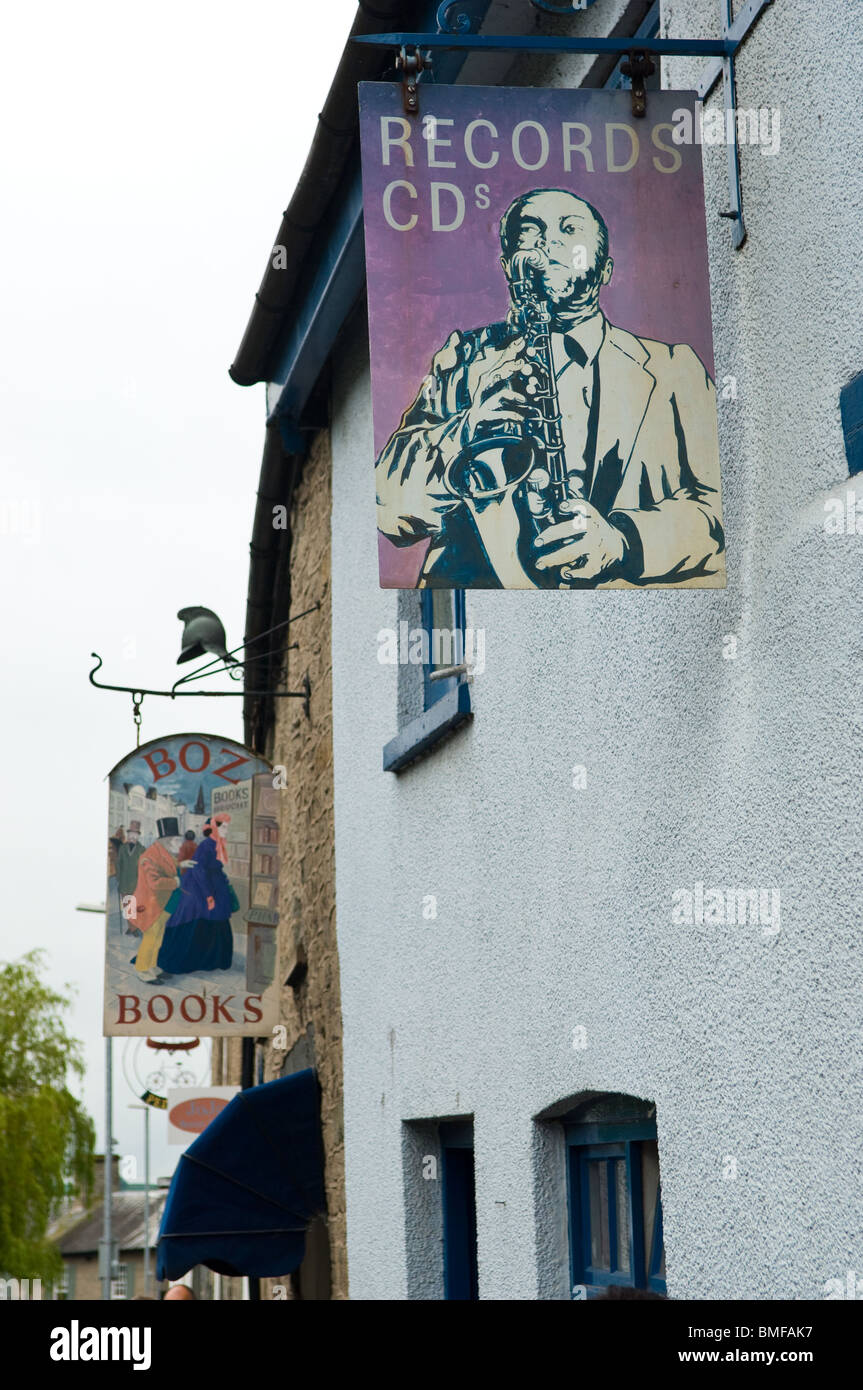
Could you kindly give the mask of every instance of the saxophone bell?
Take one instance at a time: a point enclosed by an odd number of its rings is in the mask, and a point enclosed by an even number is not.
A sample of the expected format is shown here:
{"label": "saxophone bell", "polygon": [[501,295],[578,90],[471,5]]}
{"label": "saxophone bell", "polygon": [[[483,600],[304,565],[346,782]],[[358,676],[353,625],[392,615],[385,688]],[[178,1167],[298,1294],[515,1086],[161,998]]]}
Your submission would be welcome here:
{"label": "saxophone bell", "polygon": [[542,272],[553,263],[539,246],[516,250],[509,259],[508,272],[512,305],[509,322],[524,342],[524,363],[517,375],[534,409],[521,424],[488,421],[460,451],[443,478],[450,491],[468,505],[485,551],[508,565],[511,530],[500,526],[500,510],[490,504],[509,500],[519,521],[515,552],[522,571],[535,587],[577,587],[576,565],[564,567],[558,572],[537,569],[533,541],[550,527],[572,519],[572,503],[580,498],[577,485],[568,473],[563,428],[552,345],[552,312],[542,284]]}
{"label": "saxophone bell", "polygon": [[[461,452],[447,470],[445,482],[450,491],[463,500],[480,504],[499,499],[506,493],[512,493],[529,478],[536,478],[547,445],[541,434],[532,434],[508,424],[503,424],[474,439]],[[516,250],[510,259],[510,285],[518,327],[528,340],[527,355],[530,360],[526,371],[533,372],[531,363],[537,355],[530,338],[530,326],[544,311],[529,271],[541,270],[549,261],[539,247]],[[530,483],[530,496],[535,495],[535,487]]]}
{"label": "saxophone bell", "polygon": [[523,433],[513,434],[499,431],[483,439],[476,439],[459,454],[447,470],[444,481],[448,489],[462,500],[481,504],[498,499],[508,492],[514,491],[534,470],[540,441]]}

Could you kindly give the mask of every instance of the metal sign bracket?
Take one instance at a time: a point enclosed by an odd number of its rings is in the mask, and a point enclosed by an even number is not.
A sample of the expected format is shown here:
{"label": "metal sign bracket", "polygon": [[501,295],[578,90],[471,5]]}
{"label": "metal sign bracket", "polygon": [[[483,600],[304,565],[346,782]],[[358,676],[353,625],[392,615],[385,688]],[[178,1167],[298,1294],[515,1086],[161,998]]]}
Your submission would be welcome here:
{"label": "metal sign bracket", "polygon": [[[749,0],[734,17],[732,0],[719,0],[723,36],[717,40],[640,37],[589,37],[554,35],[492,35],[472,33],[473,19],[466,9],[466,0],[442,0],[437,15],[437,34],[382,33],[352,36],[352,42],[398,48],[396,67],[402,74],[404,112],[410,116],[419,114],[418,81],[423,70],[431,68],[433,50],[486,51],[518,51],[536,53],[618,54],[626,59],[621,70],[632,79],[632,114],[638,118],[646,113],[644,78],[654,70],[651,56],[702,56],[710,59],[696,88],[702,102],[722,76],[724,91],[725,128],[728,164],[729,207],[718,214],[732,223],[732,244],[738,250],[747,238],[743,216],[736,102],[735,58],[744,40],[772,0]],[[594,0],[572,0],[571,7],[554,5],[547,0],[540,0],[534,7],[559,16],[581,12]]]}
{"label": "metal sign bracket", "polygon": [[431,52],[423,53],[420,47],[414,45],[410,49],[404,43],[396,56],[395,69],[403,74],[402,79],[403,109],[408,117],[419,115],[419,78],[423,71],[430,71],[433,65]]}
{"label": "metal sign bracket", "polygon": [[[296,648],[298,644],[294,643],[277,651],[269,651],[241,661],[232,660],[229,667],[221,656],[209,661],[176,681],[170,690],[160,690],[128,687],[105,683],[95,678],[104,663],[96,652],[90,654],[96,663],[89,674],[90,683],[97,688],[131,694],[134,720],[140,744],[141,706],[146,695],[173,699],[187,697],[212,698],[249,697],[301,699],[305,716],[309,719],[311,687],[308,672],[303,678],[300,689],[294,691],[274,689],[260,691],[241,688],[235,691],[218,691],[197,689],[185,691],[178,689],[181,685],[210,676],[236,672],[258,660],[281,656],[287,651]],[[279,623],[228,653],[230,659],[234,654],[286,627],[295,621],[320,609],[320,600],[309,608]]]}
{"label": "metal sign bracket", "polygon": [[699,100],[703,102],[721,75],[723,80],[724,109],[728,171],[729,207],[718,214],[732,222],[732,242],[734,249],[739,249],[746,240],[746,229],[743,217],[738,132],[735,61],[736,54],[743,40],[753,27],[764,10],[774,0],[748,0],[735,18],[732,13],[732,0],[720,0],[723,37],[734,45],[732,50],[718,62],[712,62],[705,68],[697,87]]}
{"label": "metal sign bracket", "polygon": [[627,60],[620,63],[620,69],[623,75],[631,78],[631,108],[633,117],[642,118],[646,115],[646,91],[644,79],[652,75],[655,71],[655,64],[646,52],[642,49],[634,49],[629,52]]}

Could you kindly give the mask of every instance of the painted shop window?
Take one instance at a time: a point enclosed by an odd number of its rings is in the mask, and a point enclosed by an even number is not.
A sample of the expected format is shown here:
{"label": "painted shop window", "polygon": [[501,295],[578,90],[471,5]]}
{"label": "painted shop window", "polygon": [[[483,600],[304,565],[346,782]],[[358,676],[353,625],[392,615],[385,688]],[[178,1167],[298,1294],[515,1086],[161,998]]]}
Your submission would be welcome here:
{"label": "painted shop window", "polygon": [[468,718],[472,712],[466,666],[472,655],[466,634],[464,590],[431,589],[398,592],[398,630],[390,644],[389,655],[398,663],[398,733],[383,749],[383,770],[398,772],[428,752]]}
{"label": "painted shop window", "polygon": [[613,1285],[645,1290],[665,1296],[666,1290],[659,1155],[656,1135],[655,1108],[624,1096],[607,1096],[594,1099],[563,1118],[566,1146],[572,1297],[597,1297]]}
{"label": "painted shop window", "polygon": [[439,1128],[441,1149],[444,1258],[444,1296],[446,1300],[478,1300],[478,1279],[473,1126],[471,1121],[442,1122]]}

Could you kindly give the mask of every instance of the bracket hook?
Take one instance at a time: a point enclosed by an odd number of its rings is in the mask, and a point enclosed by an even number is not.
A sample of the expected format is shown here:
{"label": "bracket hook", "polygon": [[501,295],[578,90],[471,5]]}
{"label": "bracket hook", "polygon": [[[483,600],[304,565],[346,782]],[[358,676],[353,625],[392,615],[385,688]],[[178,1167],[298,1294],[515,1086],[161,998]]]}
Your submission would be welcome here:
{"label": "bracket hook", "polygon": [[644,80],[655,72],[655,65],[649,54],[644,49],[634,49],[629,51],[627,59],[620,64],[621,73],[625,76],[631,78],[631,109],[633,117],[642,118],[646,113],[646,92]]}
{"label": "bracket hook", "polygon": [[132,691],[133,721],[136,731],[136,747],[140,747],[140,733],[142,721],[141,706],[144,696],[144,692],[140,691]]}
{"label": "bracket hook", "polygon": [[396,70],[403,73],[402,83],[403,109],[407,116],[419,115],[419,106],[418,83],[420,74],[425,70],[432,70],[432,56],[430,51],[423,53],[418,46],[409,51],[403,44],[395,61]]}

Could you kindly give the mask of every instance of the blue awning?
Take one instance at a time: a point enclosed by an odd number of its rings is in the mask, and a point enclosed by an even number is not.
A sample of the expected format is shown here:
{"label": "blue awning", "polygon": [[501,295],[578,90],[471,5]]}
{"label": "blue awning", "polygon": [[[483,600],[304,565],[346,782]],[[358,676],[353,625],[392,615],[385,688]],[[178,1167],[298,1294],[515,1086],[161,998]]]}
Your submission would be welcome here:
{"label": "blue awning", "polygon": [[314,1070],[306,1070],[239,1093],[181,1156],[168,1196],[158,1237],[157,1278],[177,1279],[199,1263],[223,1275],[273,1277],[293,1271],[303,1260],[306,1228],[316,1215],[325,1211],[318,1082]]}

